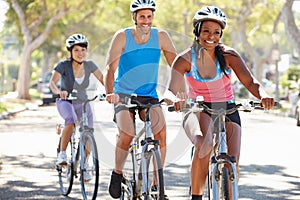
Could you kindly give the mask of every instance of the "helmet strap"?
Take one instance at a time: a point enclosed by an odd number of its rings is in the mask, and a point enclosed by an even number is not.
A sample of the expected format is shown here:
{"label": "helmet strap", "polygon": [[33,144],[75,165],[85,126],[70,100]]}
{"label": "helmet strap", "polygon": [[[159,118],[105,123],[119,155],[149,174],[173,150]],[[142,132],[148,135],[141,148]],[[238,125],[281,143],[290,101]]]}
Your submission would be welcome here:
{"label": "helmet strap", "polygon": [[75,61],[75,62],[80,65],[84,62],[80,62],[71,57],[71,61]]}

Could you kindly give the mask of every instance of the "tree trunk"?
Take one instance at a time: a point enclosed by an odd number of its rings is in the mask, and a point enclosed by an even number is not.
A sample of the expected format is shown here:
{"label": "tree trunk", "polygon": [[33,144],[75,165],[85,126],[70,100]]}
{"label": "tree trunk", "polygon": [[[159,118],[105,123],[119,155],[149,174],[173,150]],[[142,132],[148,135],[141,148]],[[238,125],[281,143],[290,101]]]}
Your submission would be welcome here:
{"label": "tree trunk", "polygon": [[29,92],[30,85],[31,67],[31,50],[29,46],[30,45],[24,44],[23,52],[21,61],[19,69],[18,78],[17,89],[18,93],[18,97],[19,99],[23,99],[30,100],[31,98]]}

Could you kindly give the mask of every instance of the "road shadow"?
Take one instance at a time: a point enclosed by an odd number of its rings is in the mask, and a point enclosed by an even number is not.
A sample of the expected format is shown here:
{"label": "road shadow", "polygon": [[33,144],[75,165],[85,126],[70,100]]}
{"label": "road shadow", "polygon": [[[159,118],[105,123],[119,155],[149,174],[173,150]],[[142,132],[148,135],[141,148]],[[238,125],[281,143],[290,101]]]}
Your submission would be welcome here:
{"label": "road shadow", "polygon": [[[54,166],[54,158],[45,157],[45,156],[41,154],[36,156],[29,155],[13,156],[1,156],[0,180],[5,183],[0,184],[0,200],[25,199],[29,199],[66,200],[64,199],[77,200],[82,198],[66,197],[61,195],[60,192],[58,182],[58,177]],[[74,183],[74,189],[72,193],[76,194],[81,194],[79,189],[75,185],[78,183]]]}
{"label": "road shadow", "polygon": [[[248,184],[239,185],[239,197],[246,198],[258,200],[274,200],[295,199],[300,199],[300,193],[299,195],[300,187],[300,176],[297,176],[286,173],[284,167],[276,165],[258,165],[253,164],[249,165],[244,165],[240,166],[240,178],[242,179],[250,176],[254,176],[254,181],[256,176],[257,177],[263,176],[267,178],[272,176],[276,176],[281,177],[281,183],[276,183],[275,179],[273,184],[268,187],[262,186],[259,181]],[[288,189],[280,189],[277,184],[281,184],[283,186],[290,185],[289,187],[294,189],[286,190]]]}

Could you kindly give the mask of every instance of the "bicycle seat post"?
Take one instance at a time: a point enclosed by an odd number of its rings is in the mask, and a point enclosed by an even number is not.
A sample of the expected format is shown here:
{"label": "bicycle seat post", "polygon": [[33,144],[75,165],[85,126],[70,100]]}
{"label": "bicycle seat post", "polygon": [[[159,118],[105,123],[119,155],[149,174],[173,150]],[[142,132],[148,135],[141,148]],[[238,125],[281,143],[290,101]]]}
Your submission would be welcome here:
{"label": "bicycle seat post", "polygon": [[150,114],[149,111],[150,113],[150,108],[147,108],[146,111],[146,117],[145,126],[145,130],[146,138],[151,138],[151,139],[153,138],[153,134],[151,128]]}
{"label": "bicycle seat post", "polygon": [[225,121],[225,114],[222,114],[220,117],[219,121],[220,125],[219,129],[220,133],[219,138],[220,144],[219,149],[220,147],[219,152],[222,154],[227,154],[228,150],[227,152],[227,145],[226,134],[225,123],[224,125]]}

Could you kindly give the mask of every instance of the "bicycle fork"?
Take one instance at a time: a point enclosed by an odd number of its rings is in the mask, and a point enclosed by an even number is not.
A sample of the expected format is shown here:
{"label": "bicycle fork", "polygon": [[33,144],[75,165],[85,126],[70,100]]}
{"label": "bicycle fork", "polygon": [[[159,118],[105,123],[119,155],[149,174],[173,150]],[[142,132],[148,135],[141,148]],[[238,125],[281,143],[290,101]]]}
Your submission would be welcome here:
{"label": "bicycle fork", "polygon": [[225,128],[224,124],[220,124],[219,129],[220,130],[218,137],[218,145],[217,143],[218,152],[217,156],[213,156],[211,159],[211,184],[212,190],[213,200],[219,200],[220,198],[220,189],[222,186],[223,188],[221,180],[222,181],[221,177],[224,178],[223,169],[224,167],[228,167],[228,180],[231,184],[231,191],[232,200],[237,200],[238,198],[238,186],[237,181],[236,160],[234,156],[232,156],[228,155],[227,143],[226,136]]}
{"label": "bicycle fork", "polygon": [[[149,190],[151,183],[152,182],[149,182],[154,180],[149,180],[149,166],[151,162],[152,156],[153,155],[151,152],[153,148],[157,151],[159,152],[159,156],[160,155],[160,151],[158,147],[159,143],[159,141],[157,140],[150,140],[150,139],[147,141],[142,141],[142,153],[141,158],[142,176],[142,195],[149,195]],[[157,170],[159,169],[154,169],[153,167],[153,170]]]}

